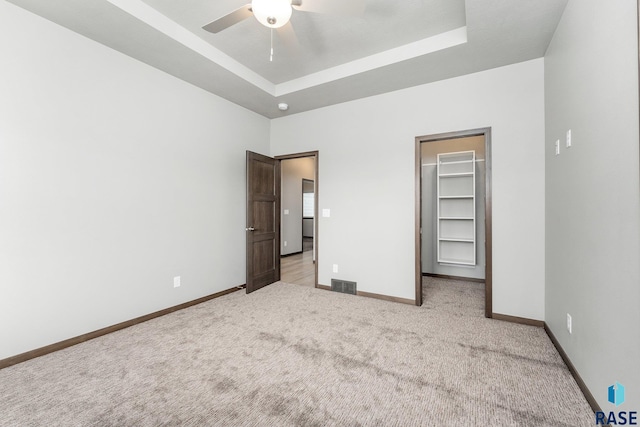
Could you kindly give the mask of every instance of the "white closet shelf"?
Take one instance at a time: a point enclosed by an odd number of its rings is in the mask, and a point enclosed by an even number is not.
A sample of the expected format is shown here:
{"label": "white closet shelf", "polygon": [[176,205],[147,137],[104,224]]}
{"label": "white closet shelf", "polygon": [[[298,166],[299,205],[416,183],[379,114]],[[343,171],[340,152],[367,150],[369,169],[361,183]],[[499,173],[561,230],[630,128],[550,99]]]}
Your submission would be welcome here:
{"label": "white closet shelf", "polygon": [[472,176],[475,174],[472,172],[461,172],[457,173],[444,173],[437,175],[442,178],[453,177],[457,177]]}
{"label": "white closet shelf", "polygon": [[439,263],[452,264],[471,265],[475,265],[475,262],[469,262],[468,260],[456,259],[451,258],[449,259],[441,259],[438,261]]}
{"label": "white closet shelf", "polygon": [[[455,164],[472,163],[475,161],[472,159],[468,159],[470,160],[451,161],[440,161],[440,164],[449,164],[447,165]],[[445,155],[441,156],[444,157],[444,156]]]}
{"label": "white closet shelf", "polygon": [[[437,156],[437,208],[438,215],[437,238],[437,257],[439,263],[466,265],[472,266],[476,264],[476,229],[475,206],[475,150],[450,153],[442,153]],[[451,200],[459,200],[457,203]]]}
{"label": "white closet shelf", "polygon": [[439,217],[439,219],[444,220],[474,220],[474,217],[461,217],[457,216],[459,217]]}

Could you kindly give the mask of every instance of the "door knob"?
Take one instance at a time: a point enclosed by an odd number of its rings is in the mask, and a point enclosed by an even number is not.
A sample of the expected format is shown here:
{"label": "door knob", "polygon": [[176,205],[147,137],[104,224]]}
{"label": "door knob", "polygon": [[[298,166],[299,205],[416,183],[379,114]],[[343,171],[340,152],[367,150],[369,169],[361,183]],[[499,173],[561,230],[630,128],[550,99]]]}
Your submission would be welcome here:
{"label": "door knob", "polygon": [[248,231],[253,231],[256,229],[253,227],[249,227],[244,230]]}

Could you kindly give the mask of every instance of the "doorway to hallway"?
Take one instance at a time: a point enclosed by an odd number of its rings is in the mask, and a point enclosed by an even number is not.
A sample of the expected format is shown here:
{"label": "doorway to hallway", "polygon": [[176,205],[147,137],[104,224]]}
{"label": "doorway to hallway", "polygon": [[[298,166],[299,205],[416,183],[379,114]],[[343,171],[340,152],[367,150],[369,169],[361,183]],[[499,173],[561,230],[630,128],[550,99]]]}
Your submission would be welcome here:
{"label": "doorway to hallway", "polygon": [[280,252],[281,278],[282,282],[292,283],[316,287],[317,283],[317,257],[318,237],[317,228],[318,166],[318,152],[310,152],[274,157],[280,161],[281,171],[281,243]]}

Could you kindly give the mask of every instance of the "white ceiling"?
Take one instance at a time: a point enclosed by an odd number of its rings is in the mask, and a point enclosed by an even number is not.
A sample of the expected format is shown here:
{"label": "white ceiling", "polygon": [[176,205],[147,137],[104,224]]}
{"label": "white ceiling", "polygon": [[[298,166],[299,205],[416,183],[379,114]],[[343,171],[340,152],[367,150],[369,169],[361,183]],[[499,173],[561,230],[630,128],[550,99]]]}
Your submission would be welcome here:
{"label": "white ceiling", "polygon": [[[253,19],[248,19],[216,34],[209,33],[201,29],[203,25],[247,3],[247,0],[222,0],[218,1],[204,0],[142,0],[151,6],[270,81],[277,84],[297,78],[448,31],[465,26],[464,0],[407,0],[403,1],[367,0],[365,14],[361,17],[340,16],[294,11],[290,21],[295,35],[291,35],[288,26],[274,32],[275,57],[273,62],[269,62],[270,30]],[[293,37],[298,41],[298,48],[287,43]]]}
{"label": "white ceiling", "polygon": [[[290,24],[274,32],[274,59],[269,62],[270,30],[251,18],[215,34],[207,33],[202,26],[250,2],[246,0],[8,0],[8,1],[175,76],[265,116],[272,118],[528,60],[543,56],[568,0],[366,0],[366,11],[362,17],[331,16],[294,10]],[[291,107],[285,114],[277,109],[278,102],[287,102]]]}

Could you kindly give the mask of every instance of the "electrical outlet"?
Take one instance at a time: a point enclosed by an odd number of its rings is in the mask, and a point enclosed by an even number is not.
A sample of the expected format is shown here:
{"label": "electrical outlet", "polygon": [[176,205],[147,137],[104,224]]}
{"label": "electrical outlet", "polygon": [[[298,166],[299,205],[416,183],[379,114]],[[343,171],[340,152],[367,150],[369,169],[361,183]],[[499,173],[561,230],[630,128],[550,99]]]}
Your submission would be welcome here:
{"label": "electrical outlet", "polygon": [[181,285],[181,277],[179,276],[175,276],[173,279],[173,284],[174,288],[180,287]]}
{"label": "electrical outlet", "polygon": [[570,314],[568,312],[567,315],[567,329],[570,334],[572,334],[572,318]]}
{"label": "electrical outlet", "polygon": [[338,273],[338,266],[337,264],[333,264],[333,273]]}
{"label": "electrical outlet", "polygon": [[284,241],[284,247],[287,247],[288,243],[287,241]]}
{"label": "electrical outlet", "polygon": [[572,133],[570,128],[566,133],[566,148],[570,148],[572,145]]}
{"label": "electrical outlet", "polygon": [[560,153],[560,141],[558,138],[555,143],[555,155],[559,155]]}

